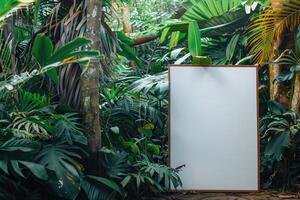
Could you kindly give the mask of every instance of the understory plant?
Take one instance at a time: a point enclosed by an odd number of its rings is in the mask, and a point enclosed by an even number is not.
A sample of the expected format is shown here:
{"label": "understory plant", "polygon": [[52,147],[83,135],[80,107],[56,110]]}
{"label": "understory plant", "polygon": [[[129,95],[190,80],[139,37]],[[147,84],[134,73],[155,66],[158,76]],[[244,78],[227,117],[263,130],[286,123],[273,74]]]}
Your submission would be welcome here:
{"label": "understory plant", "polygon": [[300,118],[298,114],[290,110],[286,110],[282,105],[275,101],[269,101],[269,112],[261,118],[260,123],[261,149],[261,167],[262,187],[267,188],[271,187],[276,188],[283,188],[283,190],[290,189],[297,189],[296,185],[299,181],[300,167]]}
{"label": "understory plant", "polygon": [[1,173],[0,180],[1,199],[54,199],[63,198],[74,199],[78,198],[83,199],[108,199],[121,198],[123,194],[121,187],[116,183],[106,178],[90,175],[87,172],[85,168],[85,161],[88,157],[87,144],[87,136],[83,133],[80,121],[80,115],[76,112],[66,106],[60,105],[50,105],[48,97],[36,93],[20,90],[15,106],[10,110],[1,110],[0,137],[0,149],[1,153],[0,166]]}

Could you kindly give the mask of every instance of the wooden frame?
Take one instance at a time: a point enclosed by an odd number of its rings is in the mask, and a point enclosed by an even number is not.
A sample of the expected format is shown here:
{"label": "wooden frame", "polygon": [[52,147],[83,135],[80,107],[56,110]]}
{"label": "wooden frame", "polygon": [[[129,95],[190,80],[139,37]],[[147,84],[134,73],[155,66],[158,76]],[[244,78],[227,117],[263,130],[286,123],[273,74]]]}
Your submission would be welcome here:
{"label": "wooden frame", "polygon": [[244,67],[252,67],[256,68],[256,102],[257,124],[257,155],[257,190],[214,190],[206,189],[208,190],[198,189],[173,189],[169,188],[169,192],[196,192],[194,191],[203,192],[260,192],[260,145],[259,124],[259,94],[258,90],[259,86],[259,82],[258,65],[217,65],[197,64],[169,64],[168,67],[169,96],[168,99],[168,166],[171,166],[171,139],[170,141],[171,133],[171,128],[170,111],[170,107],[171,103],[170,98],[171,90],[171,84],[170,79],[171,81],[171,75],[170,77],[171,70],[169,70],[173,67],[186,67],[184,66],[193,67]]}

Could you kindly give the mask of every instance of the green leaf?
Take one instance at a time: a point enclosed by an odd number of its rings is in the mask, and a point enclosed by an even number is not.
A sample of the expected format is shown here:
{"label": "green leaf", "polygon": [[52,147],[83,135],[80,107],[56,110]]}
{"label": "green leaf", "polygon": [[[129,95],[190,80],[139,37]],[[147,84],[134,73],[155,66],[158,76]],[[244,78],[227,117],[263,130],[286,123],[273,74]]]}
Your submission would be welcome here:
{"label": "green leaf", "polygon": [[34,19],[37,23],[38,20],[38,17],[40,4],[42,0],[35,0],[34,15]]}
{"label": "green leaf", "polygon": [[286,73],[282,73],[278,74],[276,78],[275,79],[276,81],[281,82],[287,81],[291,80],[294,76],[295,73],[292,71],[290,71]]}
{"label": "green leaf", "polygon": [[110,178],[119,179],[120,179],[125,175],[126,175],[129,169],[128,160],[128,153],[127,153],[124,151],[118,152],[120,151],[112,151],[110,149],[108,153],[107,151],[104,155],[103,165],[107,174]]}
{"label": "green leaf", "polygon": [[43,34],[38,34],[35,39],[34,44],[32,50],[32,54],[35,58],[41,67],[46,67],[44,66],[48,65],[48,62],[52,54],[53,50],[53,46],[52,42],[49,37],[48,37]]}
{"label": "green leaf", "polygon": [[170,56],[171,59],[176,59],[181,52],[185,50],[185,48],[177,48],[179,49],[175,49],[171,51]]}
{"label": "green leaf", "polygon": [[8,164],[7,160],[0,160],[0,169],[2,169],[7,175],[8,173]]}
{"label": "green leaf", "polygon": [[177,46],[179,39],[180,35],[180,31],[174,31],[176,32],[172,32],[171,34],[169,46],[169,49],[171,49]]}
{"label": "green leaf", "polygon": [[201,56],[202,52],[201,43],[201,32],[200,34],[198,23],[195,21],[189,23],[188,32],[188,46],[189,52],[190,52],[192,56]]}
{"label": "green leaf", "polygon": [[97,58],[101,56],[99,55],[101,55],[99,51],[90,50],[88,51],[77,51],[73,52],[68,55],[70,57],[93,57]]}
{"label": "green leaf", "polygon": [[118,44],[120,45],[121,49],[118,49],[117,52],[119,54],[122,56],[126,57],[128,60],[132,60],[136,62],[136,63],[140,68],[142,65],[142,63],[140,59],[139,59],[134,51],[135,50],[128,45],[129,44],[123,43]]}
{"label": "green leaf", "polygon": [[30,162],[23,161],[19,161],[19,163],[23,164],[26,167],[38,178],[42,180],[46,180],[48,179],[48,175],[46,170],[44,166],[42,165]]}
{"label": "green leaf", "polygon": [[138,128],[138,132],[144,136],[149,137],[153,136],[152,135],[152,130],[151,129],[141,128],[142,127]]}
{"label": "green leaf", "polygon": [[268,106],[271,112],[277,115],[281,115],[285,112],[285,108],[279,103],[276,101],[271,100],[271,101],[268,102]]}
{"label": "green leaf", "polygon": [[237,46],[240,35],[239,34],[235,34],[231,39],[228,45],[227,44],[226,53],[226,57],[228,61],[232,61],[230,60],[232,59],[235,52],[236,46]]}
{"label": "green leaf", "polygon": [[129,175],[127,176],[122,180],[121,185],[125,188],[130,181],[132,177]]}
{"label": "green leaf", "polygon": [[119,134],[120,132],[119,127],[115,126],[113,127],[111,127],[110,130],[115,134]]}
{"label": "green leaf", "polygon": [[117,38],[122,42],[130,46],[133,44],[133,40],[129,37],[124,34],[125,33],[121,31],[117,31],[116,34]]}
{"label": "green leaf", "polygon": [[20,176],[23,178],[25,178],[25,177],[21,170],[19,166],[19,164],[17,160],[12,160],[11,163],[11,165],[14,171],[15,172]]}
{"label": "green leaf", "polygon": [[121,195],[123,194],[122,190],[120,186],[114,182],[108,179],[100,177],[88,175],[87,177],[104,185],[105,185],[111,189],[117,192]]}
{"label": "green leaf", "polygon": [[299,57],[300,53],[300,29],[299,26],[296,32],[296,36],[295,39],[296,37],[295,45],[296,55],[298,55]]}
{"label": "green leaf", "polygon": [[167,39],[170,28],[171,27],[168,27],[164,28],[161,34],[160,39],[160,44],[163,44],[166,40]]}
{"label": "green leaf", "polygon": [[282,148],[288,146],[289,138],[289,134],[286,132],[281,132],[283,133],[278,133],[272,136],[270,140],[268,142],[266,146],[265,153],[266,155],[270,156],[274,155],[275,159],[277,160],[281,160],[282,156]]}
{"label": "green leaf", "polygon": [[160,146],[158,145],[156,145],[152,143],[148,143],[147,146],[151,152],[152,151],[154,154],[159,155],[160,153]]}
{"label": "green leaf", "polygon": [[81,189],[85,192],[86,195],[89,200],[103,200],[114,199],[114,194],[113,194],[109,191],[106,190],[102,187],[98,187],[100,186],[93,183],[85,177],[81,179],[80,185]]}
{"label": "green leaf", "polygon": [[187,54],[186,54],[180,58],[176,60],[174,64],[181,64],[182,63],[192,55],[189,53]]}
{"label": "green leaf", "polygon": [[156,62],[152,64],[151,65],[151,73],[154,74],[161,73],[163,71],[162,64],[161,62]]}
{"label": "green leaf", "polygon": [[68,142],[69,144],[73,144],[73,142],[81,143],[81,144],[85,145],[87,144],[87,140],[85,135],[83,134],[80,123],[78,121],[78,114],[76,113],[66,113],[62,115],[56,115],[56,121],[57,121],[55,125],[56,132],[55,135],[56,137]]}
{"label": "green leaf", "polygon": [[1,0],[0,7],[0,20],[1,20],[7,16],[5,15],[7,15],[12,12],[16,9],[20,7],[18,6],[22,6],[27,5],[34,2],[34,0]]}
{"label": "green leaf", "polygon": [[131,141],[123,141],[122,144],[124,147],[130,149],[133,154],[138,154],[139,152],[140,151],[138,146],[135,142]]}
{"label": "green leaf", "polygon": [[77,37],[77,38],[68,43],[57,49],[56,49],[51,58],[49,61],[49,63],[55,63],[71,57],[75,55],[71,54],[74,53],[75,50],[86,45],[90,44],[91,42],[91,40],[83,37]]}
{"label": "green leaf", "polygon": [[210,57],[204,56],[194,56],[192,59],[192,64],[212,64],[212,59]]}
{"label": "green leaf", "polygon": [[52,69],[48,71],[47,70],[46,74],[50,79],[51,80],[56,84],[58,84],[59,83],[59,79],[58,74],[56,70],[57,69]]}
{"label": "green leaf", "polygon": [[82,158],[80,154],[78,153],[83,151],[78,147],[70,145],[64,144],[49,144],[45,145],[41,152],[37,155],[36,160],[42,165],[55,172],[56,177],[51,179],[52,180],[48,183],[53,190],[59,197],[63,197],[69,199],[75,199],[80,191],[80,178],[78,170],[79,170],[79,164],[77,160]]}

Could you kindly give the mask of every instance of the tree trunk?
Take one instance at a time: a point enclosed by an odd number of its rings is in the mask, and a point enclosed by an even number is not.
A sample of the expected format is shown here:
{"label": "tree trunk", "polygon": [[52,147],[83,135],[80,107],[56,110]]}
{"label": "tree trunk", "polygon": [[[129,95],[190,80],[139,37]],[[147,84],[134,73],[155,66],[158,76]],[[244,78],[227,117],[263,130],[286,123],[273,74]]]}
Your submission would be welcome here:
{"label": "tree trunk", "polygon": [[[270,98],[271,100],[275,100],[281,103],[285,108],[290,108],[289,92],[290,90],[289,83],[279,82],[275,81],[275,79],[278,75],[284,71],[284,69],[281,65],[277,64],[270,64],[269,67],[270,88]],[[292,34],[288,33],[290,34],[286,34],[283,38],[274,38],[274,45],[272,50],[273,52],[272,60],[278,59],[277,58],[283,50],[288,48],[291,44],[292,43],[287,44],[283,41],[288,41],[293,38],[291,38]],[[279,3],[273,2],[271,2],[271,6],[273,4],[277,4]]]}
{"label": "tree trunk", "polygon": [[292,99],[291,104],[291,109],[299,114],[300,114],[300,72],[297,72],[295,76],[294,87]]}
{"label": "tree trunk", "polygon": [[133,42],[132,46],[135,46],[144,44],[154,40],[158,38],[160,36],[156,33],[148,33],[150,34],[139,36],[138,36],[135,38],[133,38]]}
{"label": "tree trunk", "polygon": [[278,99],[279,95],[279,85],[280,87],[279,83],[275,82],[275,78],[279,75],[280,71],[279,68],[280,68],[279,64],[270,64],[269,67],[269,74],[270,84],[269,82],[270,86],[270,99],[274,100],[277,99]]}
{"label": "tree trunk", "polygon": [[127,35],[131,34],[133,30],[132,31],[132,27],[130,21],[130,10],[127,4],[124,3],[122,7],[121,6],[123,25],[123,32]]}
{"label": "tree trunk", "polygon": [[[81,82],[81,108],[83,119],[83,123],[85,131],[88,135],[88,143],[91,155],[91,157],[88,163],[88,167],[91,173],[95,174],[99,174],[101,169],[100,164],[100,157],[98,151],[101,146],[101,133],[99,113],[99,88],[100,70],[101,64],[99,60],[92,60],[86,70],[82,70],[84,71],[81,77],[80,84]],[[87,28],[85,34],[85,36],[91,39],[92,43],[87,49],[99,50],[100,46],[100,28],[101,18],[102,0],[87,0]]]}
{"label": "tree trunk", "polygon": [[[290,70],[284,65],[274,64],[270,64],[269,66],[270,88],[270,99],[275,100],[282,104],[288,110],[291,106],[291,92],[292,94],[291,89],[293,89],[291,81],[287,81],[283,82],[274,81],[277,76],[282,73],[286,73]],[[283,38],[277,38],[275,39],[275,43],[273,51],[273,60],[277,59],[280,53],[284,51],[286,49],[290,49],[294,48],[295,41],[294,38],[294,34],[292,33],[286,33]]]}
{"label": "tree trunk", "polygon": [[[127,36],[131,36],[130,35],[133,31],[130,21],[130,10],[128,4],[124,3],[123,4],[120,8],[122,13],[123,27],[123,31]],[[136,66],[136,65],[135,61],[130,61],[129,66],[133,68],[137,67]]]}

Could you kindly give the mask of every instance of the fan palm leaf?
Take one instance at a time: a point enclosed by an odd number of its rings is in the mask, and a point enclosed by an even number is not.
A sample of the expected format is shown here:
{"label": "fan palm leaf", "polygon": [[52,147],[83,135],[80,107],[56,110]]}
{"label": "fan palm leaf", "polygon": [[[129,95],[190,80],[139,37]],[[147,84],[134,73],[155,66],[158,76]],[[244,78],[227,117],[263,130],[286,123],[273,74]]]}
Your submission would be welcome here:
{"label": "fan palm leaf", "polygon": [[282,37],[284,32],[287,31],[293,32],[298,26],[300,22],[300,2],[297,0],[292,0],[288,1],[282,0],[272,0],[271,5],[256,18],[248,28],[249,35],[248,46],[250,49],[250,53],[254,55],[254,60],[259,63],[263,63],[270,60],[273,54],[272,50],[276,44],[276,42]]}
{"label": "fan palm leaf", "polygon": [[182,18],[183,20],[194,21],[192,20],[197,21],[208,20],[212,18],[217,16],[221,16],[229,11],[235,10],[236,8],[237,10],[240,5],[241,7],[241,0],[218,0],[214,1],[208,0],[200,0],[202,1],[194,0],[190,0],[190,5],[187,10],[184,14]]}
{"label": "fan palm leaf", "polygon": [[189,5],[185,7],[187,10],[184,14],[181,19],[187,21],[198,21],[200,28],[204,30],[205,34],[207,32],[209,33],[205,35],[221,35],[225,33],[232,33],[232,30],[248,22],[248,15],[244,12],[244,8],[241,0],[217,0],[213,1],[209,0],[203,0],[199,1],[195,0],[191,0]]}

